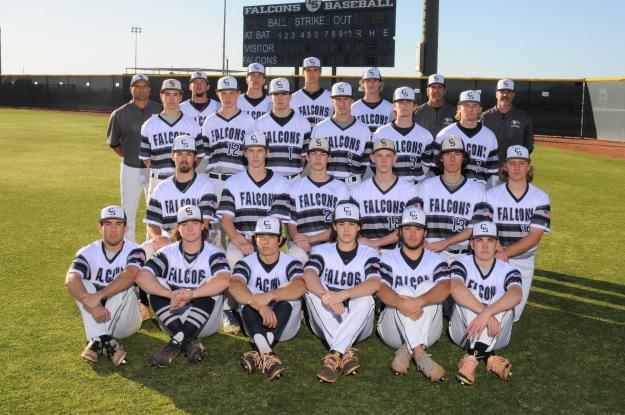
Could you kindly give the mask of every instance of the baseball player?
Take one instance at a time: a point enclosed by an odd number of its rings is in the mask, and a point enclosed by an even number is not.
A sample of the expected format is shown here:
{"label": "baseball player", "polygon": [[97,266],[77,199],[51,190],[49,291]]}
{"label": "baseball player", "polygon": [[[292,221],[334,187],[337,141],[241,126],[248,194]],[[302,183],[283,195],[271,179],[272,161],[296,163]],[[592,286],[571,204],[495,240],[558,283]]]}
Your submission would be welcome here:
{"label": "baseball player", "polygon": [[291,98],[289,81],[285,78],[277,78],[270,81],[269,93],[272,104],[271,112],[261,117],[256,121],[255,130],[265,133],[269,150],[267,161],[267,167],[290,180],[300,175],[305,164],[306,147],[310,138],[311,127],[308,120],[288,106]]}
{"label": "baseball player", "polygon": [[328,174],[346,183],[348,187],[352,187],[360,183],[368,165],[371,151],[371,137],[369,129],[364,123],[352,116],[351,112],[352,96],[352,88],[350,84],[341,81],[332,85],[332,103],[334,107],[334,115],[322,121],[314,127],[311,134],[311,138],[328,138],[331,150],[331,157],[328,167]]}
{"label": "baseball player", "polygon": [[310,169],[309,175],[298,178],[290,185],[289,190],[291,212],[287,227],[291,240],[288,253],[303,263],[307,261],[313,246],[329,241],[332,235],[332,223],[334,210],[338,204],[349,200],[349,191],[346,185],[342,182],[329,176],[327,172],[327,167],[330,156],[330,149],[328,141],[324,138],[316,138],[310,141],[308,152],[308,158]]}
{"label": "baseball player", "polygon": [[315,57],[308,57],[303,60],[304,87],[294,93],[290,102],[290,107],[306,118],[307,118],[312,128],[321,121],[333,115],[334,109],[329,91],[320,87],[321,67],[321,63],[319,59]]}
{"label": "baseball player", "polygon": [[191,92],[191,98],[180,103],[180,111],[186,115],[194,119],[199,126],[202,126],[206,118],[217,111],[220,107],[220,103],[209,96],[210,86],[207,73],[199,71],[192,74],[189,81],[189,89]]}
{"label": "baseball player", "polygon": [[497,82],[496,97],[496,105],[482,114],[483,120],[483,124],[494,132],[497,138],[499,153],[499,158],[501,165],[506,158],[507,150],[511,145],[522,145],[531,153],[534,147],[534,133],[532,119],[527,113],[513,106],[513,102],[515,95],[515,85],[513,80],[509,79],[502,79]]}
{"label": "baseball player", "polygon": [[379,251],[394,249],[399,238],[397,230],[405,208],[411,206],[421,206],[422,202],[417,195],[417,187],[413,184],[400,178],[393,173],[393,166],[397,159],[394,142],[390,139],[382,138],[374,141],[371,159],[375,166],[375,175],[353,188],[351,194],[351,199],[359,208],[361,225],[360,236],[357,242],[371,247]]}
{"label": "baseball player", "polygon": [[422,162],[429,160],[433,139],[432,135],[424,128],[415,123],[412,118],[416,102],[414,89],[405,86],[395,89],[393,96],[393,106],[396,116],[395,120],[377,129],[373,136],[373,141],[385,138],[394,141],[397,154],[397,160],[394,165],[394,171],[396,175],[417,184],[424,179],[427,168]]}
{"label": "baseball player", "polygon": [[147,195],[149,180],[149,171],[139,157],[139,153],[141,142],[141,127],[152,115],[160,113],[162,109],[161,105],[149,99],[151,88],[150,78],[143,74],[136,74],[131,79],[130,91],[132,100],[112,112],[109,121],[107,131],[107,140],[109,145],[117,155],[121,157],[120,180],[121,204],[127,215],[128,232],[125,239],[135,242],[135,228],[136,214],[142,190],[147,201]]}
{"label": "baseball player", "polygon": [[267,113],[271,111],[271,101],[267,94],[264,92],[265,78],[265,67],[259,63],[251,63],[248,67],[246,78],[247,88],[247,92],[239,96],[237,100],[237,105],[241,110],[249,115],[255,120]]}
{"label": "baseball player", "polygon": [[439,74],[433,74],[428,77],[427,91],[428,101],[417,107],[415,114],[415,121],[420,125],[427,129],[435,138],[441,130],[455,122],[456,108],[452,105],[445,101],[446,88],[444,75]]}
{"label": "baseball player", "polygon": [[513,322],[513,309],[522,299],[521,280],[521,273],[509,264],[495,258],[497,243],[497,230],[494,222],[479,222],[473,228],[471,243],[473,254],[462,256],[450,265],[450,288],[455,304],[449,323],[449,331],[452,341],[466,351],[458,366],[457,378],[461,383],[470,385],[475,382],[476,370],[480,360],[486,361],[486,370],[496,374],[503,380],[509,380],[512,367],[509,360],[494,353],[509,344]]}
{"label": "baseball player", "polygon": [[324,363],[315,376],[322,382],[332,383],[336,381],[339,371],[345,375],[355,374],[361,365],[352,347],[355,342],[363,340],[370,336],[373,328],[374,306],[373,294],[380,289],[380,267],[377,252],[372,248],[358,244],[357,239],[360,228],[358,207],[349,203],[338,204],[335,211],[333,226],[337,236],[337,242],[315,246],[305,267],[304,276],[307,291],[305,295],[309,321],[314,334],[326,341],[330,351],[324,358]]}
{"label": "baseball player", "polygon": [[548,194],[531,184],[533,177],[533,169],[530,158],[529,150],[525,147],[516,145],[508,148],[506,158],[500,174],[503,184],[488,191],[486,195],[487,202],[492,209],[493,220],[497,226],[499,239],[497,258],[510,263],[514,267],[519,270],[522,276],[523,299],[515,308],[514,318],[515,322],[520,319],[529,295],[533,276],[536,251],[544,233],[550,233],[551,206]]}
{"label": "baseball player", "polygon": [[138,331],[142,322],[137,291],[133,284],[145,260],[145,253],[133,242],[123,239],[127,228],[127,219],[123,208],[116,206],[108,206],[101,210],[98,228],[103,238],[80,249],[66,275],[65,286],[70,295],[75,299],[83,322],[87,339],[87,345],[81,354],[82,359],[90,362],[97,363],[105,350],[114,367],[124,363],[127,353],[117,339],[129,337]]}
{"label": "baseball player", "polygon": [[305,288],[302,263],[296,259],[279,251],[284,239],[281,235],[281,223],[276,217],[260,217],[257,222],[253,240],[258,250],[258,255],[250,255],[239,261],[234,267],[229,291],[241,306],[240,310],[246,333],[254,341],[253,350],[244,353],[240,360],[245,372],[249,374],[261,368],[269,380],[278,379],[284,370],[283,364],[273,351],[273,347],[277,342],[291,340],[298,332],[300,327],[301,301]]}
{"label": "baseball player", "polygon": [[377,295],[386,306],[380,315],[377,328],[383,342],[397,350],[390,367],[397,374],[407,374],[412,356],[419,371],[433,382],[441,381],[446,371],[426,353],[426,349],[432,346],[439,339],[442,332],[442,303],[449,295],[449,268],[447,262],[440,255],[423,248],[426,231],[426,215],[420,208],[409,207],[404,210],[399,230],[402,243],[401,247],[388,252],[380,257],[380,274],[383,282]]}
{"label": "baseball player", "polygon": [[360,87],[364,92],[364,97],[354,102],[351,107],[351,114],[368,126],[372,134],[380,127],[387,124],[393,120],[394,116],[393,105],[389,102],[381,97],[380,93],[383,89],[384,82],[383,82],[380,71],[377,67],[369,67],[363,73],[362,79],[359,82]]}
{"label": "baseball player", "polygon": [[223,292],[228,288],[231,276],[230,271],[223,251],[204,240],[202,226],[203,214],[198,206],[188,205],[180,208],[177,214],[176,235],[180,240],[159,250],[145,265],[137,277],[137,284],[150,295],[150,303],[162,328],[171,335],[171,339],[163,349],[153,353],[150,359],[151,365],[158,367],[168,366],[183,350],[191,363],[200,363],[204,354],[204,347],[199,339],[210,336],[219,329],[223,298]]}

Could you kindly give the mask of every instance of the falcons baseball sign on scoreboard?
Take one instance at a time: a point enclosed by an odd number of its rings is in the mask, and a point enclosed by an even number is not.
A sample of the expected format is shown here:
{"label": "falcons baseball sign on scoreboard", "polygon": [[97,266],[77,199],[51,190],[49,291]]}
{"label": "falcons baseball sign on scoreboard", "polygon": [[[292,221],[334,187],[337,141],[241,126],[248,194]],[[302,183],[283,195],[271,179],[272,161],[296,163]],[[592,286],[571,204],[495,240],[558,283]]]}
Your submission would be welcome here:
{"label": "falcons baseball sign on scoreboard", "polygon": [[360,67],[367,66],[394,67],[396,6],[396,0],[308,0],[301,3],[249,6],[243,7],[244,26],[243,41],[243,62],[245,66],[255,62],[268,66],[293,67],[300,66],[304,57],[313,56],[320,58],[323,66],[336,67]]}

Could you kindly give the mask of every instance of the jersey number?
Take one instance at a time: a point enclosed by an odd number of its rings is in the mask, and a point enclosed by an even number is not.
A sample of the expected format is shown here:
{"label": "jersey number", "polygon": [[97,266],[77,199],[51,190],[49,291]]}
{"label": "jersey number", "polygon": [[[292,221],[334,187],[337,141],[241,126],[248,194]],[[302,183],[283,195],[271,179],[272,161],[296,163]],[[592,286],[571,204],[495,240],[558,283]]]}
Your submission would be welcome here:
{"label": "jersey number", "polygon": [[329,223],[332,222],[333,218],[333,211],[329,209],[325,209],[323,210],[324,220]]}
{"label": "jersey number", "polygon": [[529,234],[530,230],[530,225],[526,224],[521,224],[520,226],[522,234],[525,235]]}
{"label": "jersey number", "polygon": [[229,142],[228,145],[228,155],[231,156],[241,156],[240,150],[241,146],[239,143],[233,143]]}
{"label": "jersey number", "polygon": [[417,169],[418,163],[418,158],[415,156],[411,156],[409,160],[410,162],[410,169],[414,170]]}
{"label": "jersey number", "polygon": [[351,166],[353,162],[352,158],[353,160],[353,154],[351,153],[347,153],[347,163],[350,167]]}
{"label": "jersey number", "polygon": [[401,217],[397,216],[393,217],[387,217],[388,227],[389,230],[394,230],[398,228],[400,223],[401,223]]}
{"label": "jersey number", "polygon": [[462,218],[453,218],[452,221],[453,221],[452,230],[454,233],[458,233],[463,231],[465,229],[466,225],[466,219]]}

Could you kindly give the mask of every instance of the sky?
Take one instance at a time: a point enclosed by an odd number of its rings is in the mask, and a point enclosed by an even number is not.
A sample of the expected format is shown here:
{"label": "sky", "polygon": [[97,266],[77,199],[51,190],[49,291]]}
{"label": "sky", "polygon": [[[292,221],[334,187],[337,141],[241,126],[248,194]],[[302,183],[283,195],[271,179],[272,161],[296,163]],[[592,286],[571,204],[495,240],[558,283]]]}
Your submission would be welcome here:
{"label": "sky", "polygon": [[[191,67],[222,68],[223,0],[189,0],[176,3],[163,0],[106,1],[72,0],[0,0],[1,53],[3,74],[119,74],[134,66],[135,41],[130,29],[133,25],[143,27],[138,39],[138,67]],[[621,22],[625,12],[625,2],[616,0],[583,1],[539,0],[514,1],[496,0],[440,0],[438,72],[450,77],[571,78],[625,77],[625,25]],[[421,41],[423,0],[397,0],[395,68],[381,68],[384,76],[416,76],[416,44]],[[298,2],[294,0],[227,0],[226,51],[230,70],[242,69],[243,6]],[[338,68],[338,74],[360,74],[360,69]],[[291,68],[272,68],[271,74],[292,74]]]}

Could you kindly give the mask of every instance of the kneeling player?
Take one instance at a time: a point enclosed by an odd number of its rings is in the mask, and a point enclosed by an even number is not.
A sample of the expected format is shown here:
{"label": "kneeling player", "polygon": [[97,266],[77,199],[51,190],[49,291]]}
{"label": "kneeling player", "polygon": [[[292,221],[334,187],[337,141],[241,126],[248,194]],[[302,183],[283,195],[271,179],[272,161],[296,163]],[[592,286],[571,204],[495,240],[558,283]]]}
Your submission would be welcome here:
{"label": "kneeling player", "polygon": [[259,253],[250,255],[237,262],[233,271],[229,291],[236,301],[242,305],[240,310],[247,335],[255,342],[253,351],[245,352],[241,358],[241,362],[245,371],[249,374],[260,368],[270,380],[278,379],[284,370],[282,363],[271,348],[279,341],[291,340],[298,332],[300,327],[301,298],[305,290],[305,284],[302,278],[303,266],[300,261],[279,251],[284,240],[281,236],[281,228],[280,221],[273,217],[260,217],[257,222],[253,241]]}
{"label": "kneeling player", "polygon": [[83,322],[88,342],[81,355],[86,361],[97,363],[104,349],[115,367],[122,364],[127,354],[123,347],[116,339],[128,337],[137,332],[141,325],[142,320],[139,308],[138,294],[133,284],[145,260],[145,254],[135,243],[124,239],[124,235],[127,230],[125,210],[118,206],[108,206],[101,210],[98,229],[103,238],[85,247],[78,251],[65,279],[65,287],[76,300]]}
{"label": "kneeling player", "polygon": [[333,228],[337,234],[337,242],[324,244],[314,247],[304,273],[307,291],[305,295],[309,320],[314,334],[324,339],[329,347],[329,353],[324,358],[324,363],[316,375],[321,382],[336,382],[338,370],[345,375],[355,374],[361,366],[352,346],[356,341],[363,340],[370,336],[373,328],[374,300],[372,296],[380,287],[379,260],[376,249],[358,244],[357,239],[360,228],[360,220],[358,207],[349,203],[338,204],[335,210]]}
{"label": "kneeling player", "polygon": [[203,358],[204,348],[198,338],[210,336],[219,329],[223,302],[223,291],[227,289],[230,281],[230,271],[223,251],[205,241],[206,232],[202,231],[202,214],[198,206],[188,205],[178,209],[176,231],[181,240],[169,245],[155,253],[142,269],[137,278],[138,285],[150,295],[150,302],[159,322],[171,335],[171,340],[163,349],[154,353],[151,357],[151,364],[158,367],[168,366],[183,349],[191,363],[197,363]]}
{"label": "kneeling player", "polygon": [[495,258],[497,243],[497,228],[493,222],[479,222],[473,228],[473,234],[470,242],[473,254],[460,257],[450,265],[451,280],[450,285],[451,294],[456,303],[450,319],[449,330],[452,341],[467,351],[458,366],[457,379],[464,384],[472,384],[475,380],[475,372],[480,359],[486,361],[486,370],[497,374],[502,380],[507,380],[511,374],[511,364],[506,358],[495,355],[495,351],[504,347],[509,343],[513,321],[513,309],[522,300],[521,274],[509,264]]}
{"label": "kneeling player", "polygon": [[434,383],[443,378],[445,371],[442,366],[434,361],[424,350],[433,345],[440,337],[442,330],[442,302],[449,296],[449,268],[444,258],[438,254],[423,248],[426,223],[426,215],[422,209],[411,207],[404,210],[399,230],[402,246],[380,256],[380,272],[383,283],[377,295],[387,306],[381,313],[378,323],[378,331],[383,341],[388,345],[397,349],[395,358],[390,366],[396,374],[406,374],[409,370],[411,355],[420,371]]}

